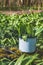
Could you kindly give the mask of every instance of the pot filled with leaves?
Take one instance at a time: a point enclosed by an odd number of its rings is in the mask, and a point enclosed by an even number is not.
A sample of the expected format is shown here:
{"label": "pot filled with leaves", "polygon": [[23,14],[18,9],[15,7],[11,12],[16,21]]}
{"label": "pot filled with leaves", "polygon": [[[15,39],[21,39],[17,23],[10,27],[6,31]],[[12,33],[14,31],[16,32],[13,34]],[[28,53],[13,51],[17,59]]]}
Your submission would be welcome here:
{"label": "pot filled with leaves", "polygon": [[19,50],[21,50],[23,52],[31,53],[35,52],[36,48],[37,37],[35,36],[37,36],[39,31],[38,32],[38,28],[35,28],[38,26],[36,26],[38,18],[38,15],[32,14],[27,15],[29,14],[23,14],[25,15],[20,15],[18,21],[19,22],[15,25],[17,32],[18,30],[19,38]]}
{"label": "pot filled with leaves", "polygon": [[[26,26],[24,25],[21,27],[25,26],[24,29],[22,29],[24,32],[24,34],[21,34],[21,37],[19,39],[19,49],[23,52],[29,52],[30,53],[35,52],[36,48],[36,39],[34,27],[33,28],[32,24],[27,24]],[[22,30],[21,32],[23,33]],[[26,31],[24,31],[24,30],[25,30]]]}
{"label": "pot filled with leaves", "polygon": [[18,21],[18,22],[15,26],[16,30],[18,31],[19,37],[19,50],[21,50],[23,52],[27,52],[31,53],[35,51],[36,49],[36,41],[35,30],[35,26],[34,22],[32,22],[34,23],[30,22],[34,20],[32,19],[33,20],[29,19],[29,18],[27,14],[23,14],[25,15],[20,15]]}

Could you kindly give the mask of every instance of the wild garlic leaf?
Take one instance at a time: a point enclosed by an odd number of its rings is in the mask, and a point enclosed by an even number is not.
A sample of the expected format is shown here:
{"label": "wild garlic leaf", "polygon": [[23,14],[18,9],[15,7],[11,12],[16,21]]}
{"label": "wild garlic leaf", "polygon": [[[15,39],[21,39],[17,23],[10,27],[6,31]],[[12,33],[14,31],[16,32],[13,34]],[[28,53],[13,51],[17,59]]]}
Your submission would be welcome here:
{"label": "wild garlic leaf", "polygon": [[15,65],[21,65],[22,62],[25,55],[26,54],[24,54],[20,56],[16,62]]}

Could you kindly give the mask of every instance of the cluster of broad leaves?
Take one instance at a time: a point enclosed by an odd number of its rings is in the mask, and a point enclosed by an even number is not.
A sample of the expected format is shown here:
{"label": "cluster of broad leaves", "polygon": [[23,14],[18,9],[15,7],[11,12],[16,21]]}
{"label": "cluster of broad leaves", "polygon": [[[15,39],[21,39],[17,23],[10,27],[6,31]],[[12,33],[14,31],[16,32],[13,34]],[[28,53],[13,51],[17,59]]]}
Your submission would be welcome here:
{"label": "cluster of broad leaves", "polygon": [[[6,58],[0,59],[0,65],[43,65],[43,59],[40,60],[38,56],[39,56],[39,54],[27,55],[26,57],[26,54],[21,55],[18,59],[19,60],[16,59],[10,60]],[[16,62],[16,60],[17,60],[17,61]]]}
{"label": "cluster of broad leaves", "polygon": [[[36,35],[38,39],[38,43],[37,46],[41,48],[39,49],[43,49],[43,13],[31,13],[33,14],[29,14],[15,15],[10,15],[0,14],[0,46],[4,47],[2,46],[6,47],[7,45],[8,47],[12,46],[12,47],[16,45],[17,45],[18,41],[20,35],[22,35],[26,34],[26,30],[27,30],[27,34],[31,35],[31,34],[33,35],[31,36],[35,36]],[[40,60],[39,56],[38,58],[38,54],[36,54],[32,56],[33,55],[29,56],[31,55],[25,56],[25,55],[24,53],[21,57],[20,55],[20,58],[18,58],[17,62],[16,59],[10,60],[6,58],[0,59],[0,65],[37,65],[35,64],[36,62],[37,64],[38,65],[43,65],[43,59]],[[35,26],[36,33],[35,34],[35,35],[33,34],[35,33],[30,33],[33,31],[33,26]],[[32,24],[31,27],[31,28],[25,25],[29,25]],[[35,62],[34,64],[34,60]],[[15,63],[15,61],[16,61],[16,62]]]}
{"label": "cluster of broad leaves", "polygon": [[[42,37],[43,39],[42,35],[43,37],[43,13],[30,13],[32,14],[28,14],[14,15],[10,15],[0,14],[0,46],[15,46],[18,42],[19,36],[22,36],[23,38],[28,36],[32,36],[32,37],[36,36],[40,38],[41,38],[41,42],[43,43],[42,39],[43,41]],[[36,30],[36,33],[34,33],[35,31],[33,30]]]}
{"label": "cluster of broad leaves", "polygon": [[17,37],[18,39],[18,33],[16,29],[14,27],[14,23],[15,25],[16,19],[19,17],[16,15],[11,15],[13,16],[2,14],[0,14],[0,46],[14,46],[18,41]]}

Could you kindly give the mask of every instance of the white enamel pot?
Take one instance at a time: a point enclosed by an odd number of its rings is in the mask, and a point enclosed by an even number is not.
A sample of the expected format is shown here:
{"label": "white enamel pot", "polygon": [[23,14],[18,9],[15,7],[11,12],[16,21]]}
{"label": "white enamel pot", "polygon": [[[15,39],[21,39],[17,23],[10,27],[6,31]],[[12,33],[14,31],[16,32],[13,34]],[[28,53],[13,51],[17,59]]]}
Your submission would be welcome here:
{"label": "white enamel pot", "polygon": [[25,42],[23,39],[19,38],[19,50],[21,50],[23,52],[31,53],[35,52],[36,48],[36,38],[28,38]]}

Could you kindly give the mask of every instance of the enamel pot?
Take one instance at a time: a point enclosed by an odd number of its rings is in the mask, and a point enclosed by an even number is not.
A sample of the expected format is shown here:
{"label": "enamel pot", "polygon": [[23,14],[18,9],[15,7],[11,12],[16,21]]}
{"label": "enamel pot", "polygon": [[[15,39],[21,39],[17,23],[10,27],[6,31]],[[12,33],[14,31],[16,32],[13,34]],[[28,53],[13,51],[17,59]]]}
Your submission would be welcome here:
{"label": "enamel pot", "polygon": [[23,52],[31,53],[35,52],[36,48],[36,38],[28,38],[25,42],[23,39],[19,38],[19,50],[21,50]]}

